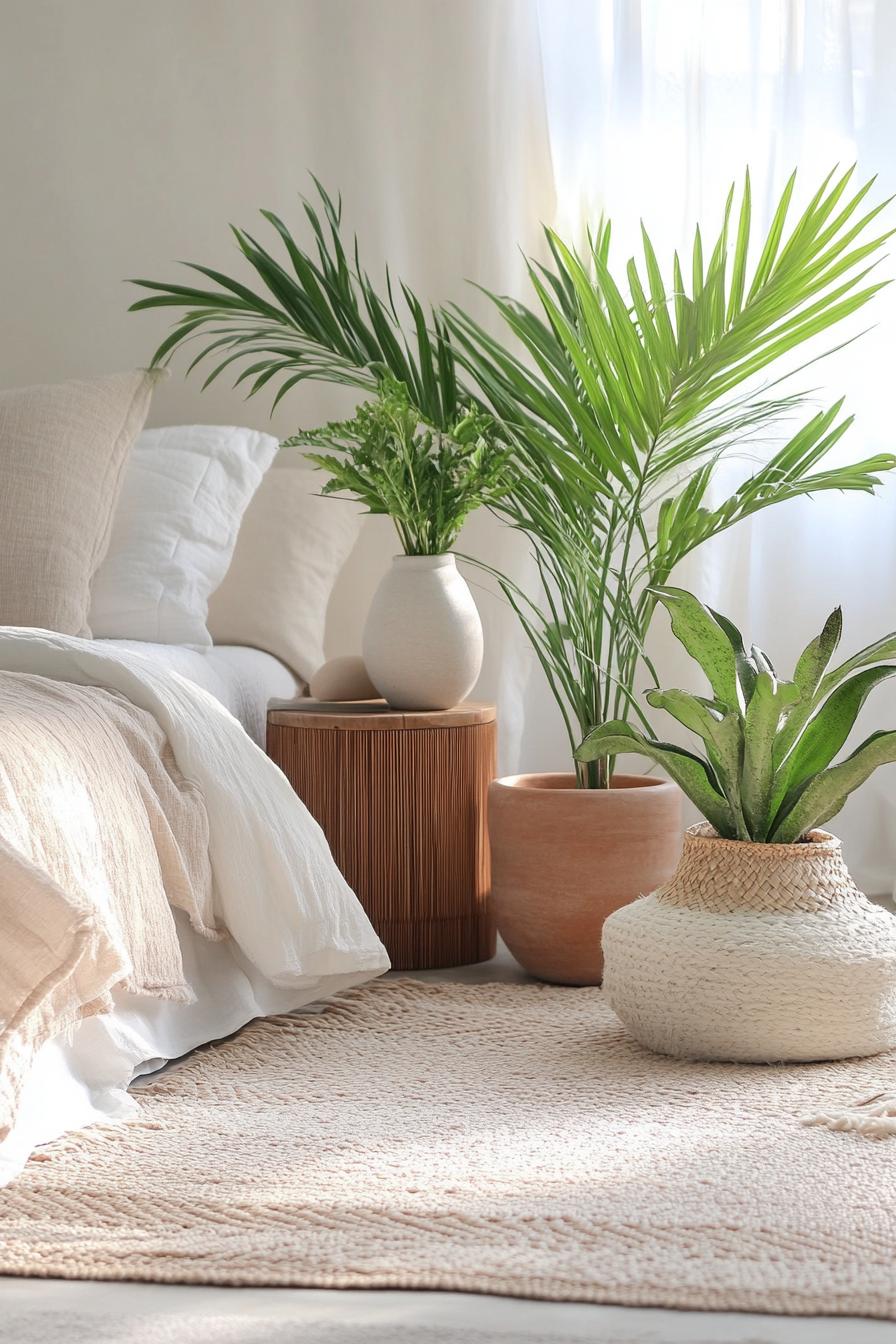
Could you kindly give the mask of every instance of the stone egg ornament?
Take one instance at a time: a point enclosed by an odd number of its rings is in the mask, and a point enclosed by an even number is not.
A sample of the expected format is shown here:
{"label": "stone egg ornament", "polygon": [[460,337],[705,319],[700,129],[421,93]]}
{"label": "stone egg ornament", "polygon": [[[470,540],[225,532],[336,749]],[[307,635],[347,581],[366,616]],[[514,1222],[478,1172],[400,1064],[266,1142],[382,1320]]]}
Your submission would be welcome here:
{"label": "stone egg ornament", "polygon": [[328,660],[312,676],[309,685],[310,694],[315,700],[332,702],[364,701],[380,698],[379,693],[367,673],[363,659],[357,655],[343,655]]}

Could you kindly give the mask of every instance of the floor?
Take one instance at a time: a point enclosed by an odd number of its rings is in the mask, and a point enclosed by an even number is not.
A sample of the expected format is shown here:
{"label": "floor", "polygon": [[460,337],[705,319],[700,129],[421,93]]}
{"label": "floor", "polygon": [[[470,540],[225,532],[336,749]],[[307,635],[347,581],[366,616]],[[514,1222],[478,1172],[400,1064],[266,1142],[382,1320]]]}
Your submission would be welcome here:
{"label": "floor", "polygon": [[828,1319],[680,1312],[537,1302],[448,1294],[280,1289],[223,1289],[131,1284],[96,1284],[7,1279],[0,1288],[0,1338],[4,1344],[482,1344],[885,1344],[894,1340],[894,1324],[847,1318]]}
{"label": "floor", "polygon": [[[891,1344],[896,1336],[894,1323],[850,1318],[808,1318],[607,1307],[584,1304],[560,1304],[458,1294],[409,1292],[339,1292],[292,1289],[237,1289],[0,1278],[0,1344],[294,1344],[446,1344],[663,1344],[861,1344]],[[527,977],[504,947],[493,961],[450,971],[416,972],[414,978],[472,983],[524,981]]]}

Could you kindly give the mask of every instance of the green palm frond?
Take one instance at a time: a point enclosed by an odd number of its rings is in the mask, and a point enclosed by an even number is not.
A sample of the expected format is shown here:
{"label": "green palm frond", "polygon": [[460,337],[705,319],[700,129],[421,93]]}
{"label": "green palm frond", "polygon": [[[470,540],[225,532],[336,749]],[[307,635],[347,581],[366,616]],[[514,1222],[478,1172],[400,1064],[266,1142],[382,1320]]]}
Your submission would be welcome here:
{"label": "green palm frond", "polygon": [[457,383],[455,359],[443,317],[437,313],[428,314],[410,287],[399,283],[400,302],[396,301],[391,275],[386,269],[383,298],[360,263],[357,239],[350,254],[342,237],[342,206],[314,178],[320,204],[303,199],[304,212],[313,240],[313,253],[300,246],[281,219],[268,209],[259,212],[276,233],[281,250],[280,259],[246,230],[231,226],[234,238],[250,269],[257,289],[197,263],[184,263],[216,286],[210,289],[139,279],[132,282],[151,293],[131,305],[131,311],[167,307],[182,309],[178,322],[153,355],[153,364],[165,363],[185,344],[197,341],[199,349],[188,370],[206,365],[205,388],[234,365],[240,370],[237,380],[251,397],[271,383],[278,384],[274,405],[299,382],[318,379],[374,394],[385,376],[401,382],[427,422],[446,429],[461,417],[464,397]]}
{"label": "green palm frond", "polygon": [[[573,660],[571,681],[590,693],[567,698],[573,739],[606,720],[625,720],[655,602],[652,592],[696,546],[759,511],[800,495],[830,490],[872,491],[896,462],[890,453],[833,468],[829,456],[852,423],[839,402],[806,418],[794,432],[792,422],[808,405],[809,393],[777,390],[777,384],[829,351],[796,357],[801,347],[858,313],[888,281],[868,279],[892,230],[878,231],[875,223],[888,202],[865,206],[873,180],[853,189],[853,169],[827,177],[789,227],[796,174],[789,179],[764,238],[754,227],[749,173],[737,201],[733,186],[726,200],[720,232],[709,247],[696,229],[688,273],[677,253],[665,280],[647,230],[642,230],[642,258],[627,261],[624,288],[611,271],[604,228],[582,256],[547,231],[555,272],[529,265],[535,310],[493,293],[490,297],[520,352],[514,354],[457,307],[447,317],[460,363],[515,438],[525,480],[501,509],[528,536],[555,588],[541,618],[580,632],[589,631],[587,666],[603,669],[596,678],[583,664],[580,639],[556,652],[555,659]],[[713,503],[719,465],[783,437],[784,441],[722,502]]]}

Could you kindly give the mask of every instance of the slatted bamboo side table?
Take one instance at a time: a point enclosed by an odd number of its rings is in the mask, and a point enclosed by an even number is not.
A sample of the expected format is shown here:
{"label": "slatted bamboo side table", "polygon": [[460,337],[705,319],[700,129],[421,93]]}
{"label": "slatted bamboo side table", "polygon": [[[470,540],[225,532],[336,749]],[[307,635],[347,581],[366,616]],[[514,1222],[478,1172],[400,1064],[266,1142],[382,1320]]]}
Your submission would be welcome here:
{"label": "slatted bamboo side table", "polygon": [[447,712],[395,712],[382,702],[340,704],[305,701],[289,707],[272,708],[268,713],[267,749],[325,832],[337,865],[362,902],[396,969],[432,968],[483,961],[495,954],[495,929],[488,910],[490,871],[486,818],[487,789],[496,772],[496,719],[494,706],[467,702]]}

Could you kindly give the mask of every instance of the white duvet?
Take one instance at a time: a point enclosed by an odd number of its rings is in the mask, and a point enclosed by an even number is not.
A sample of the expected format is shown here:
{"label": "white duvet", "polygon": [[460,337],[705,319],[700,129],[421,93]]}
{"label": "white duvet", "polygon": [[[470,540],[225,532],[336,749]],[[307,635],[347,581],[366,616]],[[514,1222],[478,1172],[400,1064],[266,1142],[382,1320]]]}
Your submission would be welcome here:
{"label": "white duvet", "polygon": [[[372,978],[388,968],[388,959],[361,906],[336,867],[323,834],[280,771],[250,739],[242,727],[214,697],[185,678],[158,667],[140,653],[36,630],[1,628],[0,669],[117,691],[154,716],[168,739],[181,774],[200,788],[207,811],[216,921],[232,935],[218,959],[212,1003],[261,1002],[263,1011],[283,1011]],[[172,1044],[184,1049],[234,1030],[253,1013],[248,1009],[221,1011],[220,1031],[197,986],[198,1009],[159,1009],[159,1019],[173,1011],[178,1029],[167,1032]],[[44,1121],[11,1136],[18,1158],[31,1146],[69,1126],[56,1120],[49,1125]],[[225,962],[241,985],[253,980],[262,990],[249,996],[223,991]],[[137,1068],[139,1048],[132,1042],[112,1069]],[[81,1049],[78,1083],[91,1094],[90,1060]],[[105,1081],[111,1061],[96,1058],[97,1076]],[[150,1028],[140,1034],[149,1053],[154,1054]],[[48,1101],[46,1084],[41,1091],[41,1111]]]}

